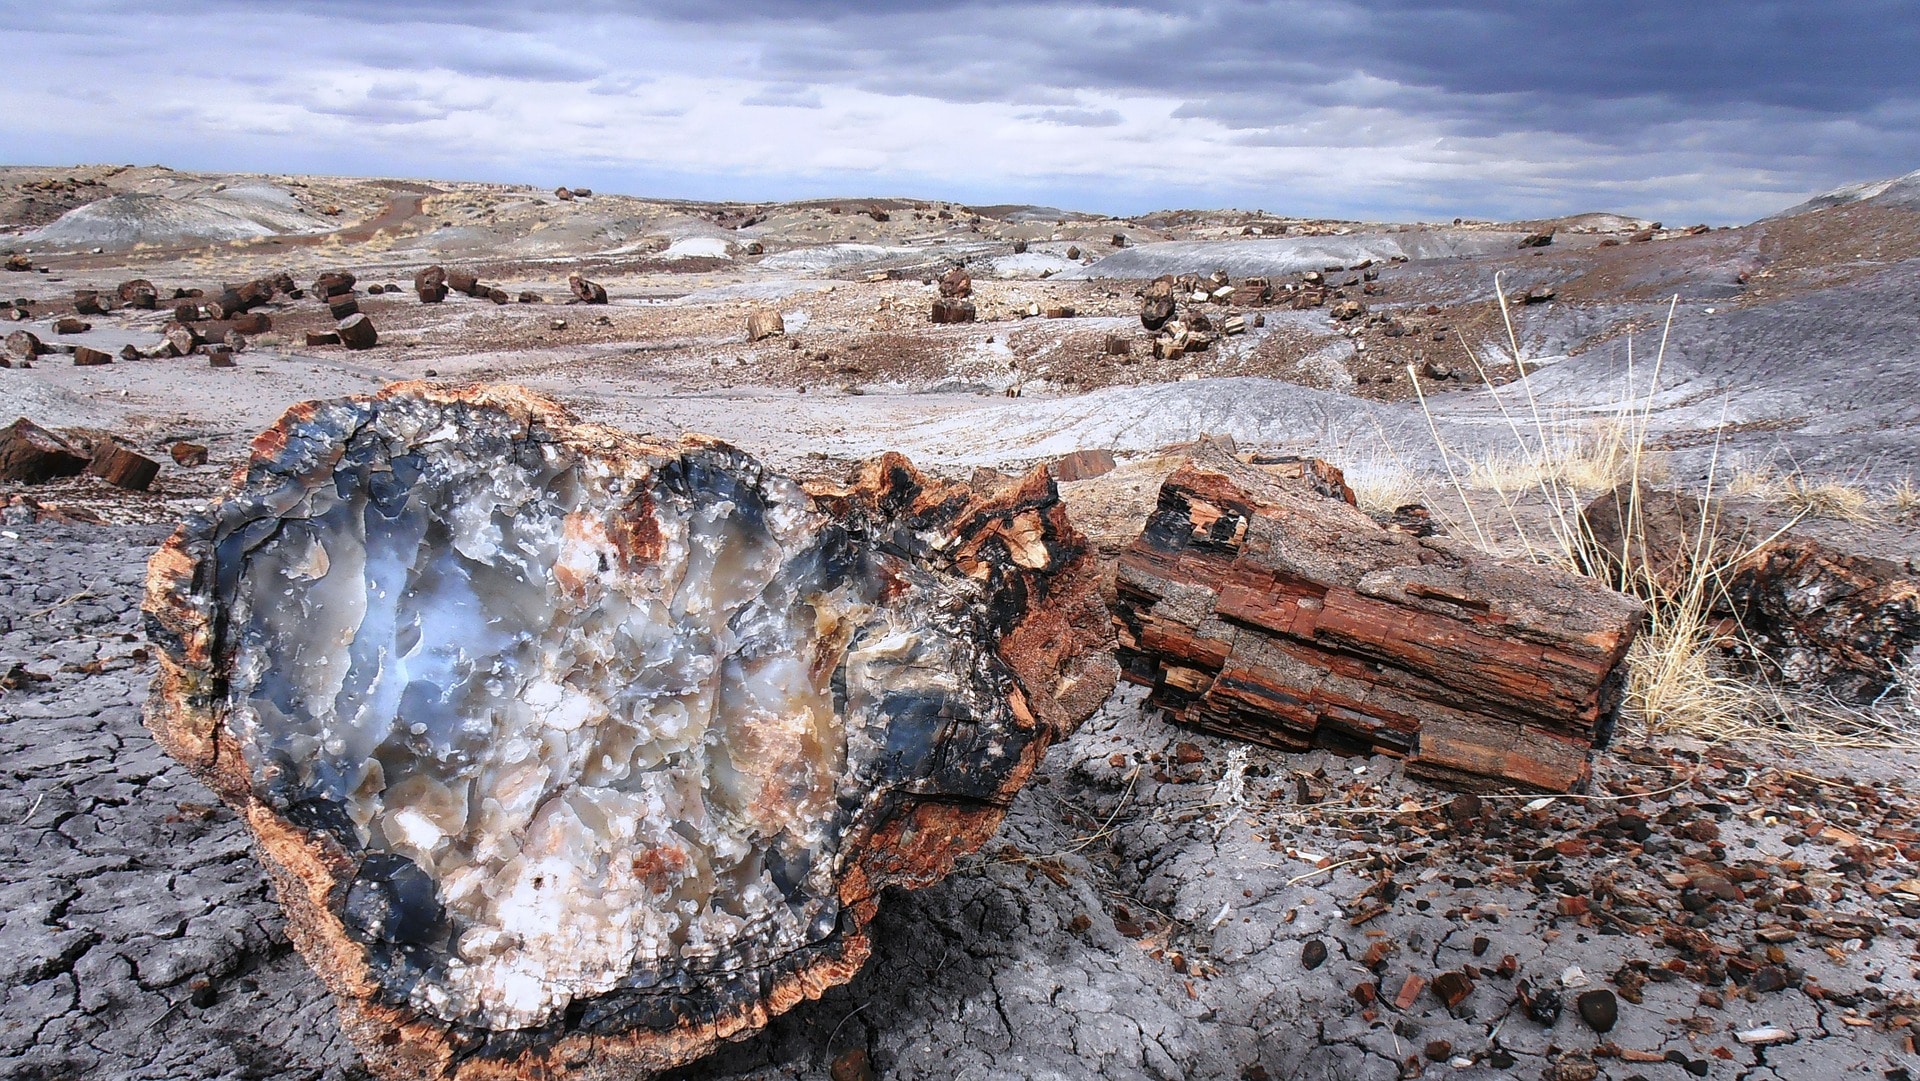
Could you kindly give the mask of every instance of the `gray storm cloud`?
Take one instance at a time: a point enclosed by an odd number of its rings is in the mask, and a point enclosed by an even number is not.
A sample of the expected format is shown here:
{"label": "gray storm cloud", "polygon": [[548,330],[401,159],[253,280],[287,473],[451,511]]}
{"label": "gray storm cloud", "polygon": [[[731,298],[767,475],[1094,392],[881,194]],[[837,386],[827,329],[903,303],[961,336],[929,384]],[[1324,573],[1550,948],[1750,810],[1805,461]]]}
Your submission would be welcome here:
{"label": "gray storm cloud", "polygon": [[[1176,4],[786,2],[624,4],[583,0],[560,7],[472,0],[398,5],[352,0],[325,5],[202,0],[165,6],[98,0],[45,10],[12,31],[23,76],[0,86],[10,116],[29,118],[0,133],[0,151],[13,161],[122,160],[134,152],[181,165],[371,173],[408,171],[514,180],[515,148],[616,186],[666,184],[692,196],[768,198],[825,191],[920,191],[1134,211],[1173,204],[1228,203],[1358,217],[1453,212],[1514,216],[1603,208],[1724,220],[1766,213],[1838,182],[1909,172],[1920,160],[1920,17],[1908,2],[1616,4],[1311,0]],[[151,47],[155,40],[194,40],[223,63],[181,71]],[[746,136],[723,143],[706,133],[716,125]]]}

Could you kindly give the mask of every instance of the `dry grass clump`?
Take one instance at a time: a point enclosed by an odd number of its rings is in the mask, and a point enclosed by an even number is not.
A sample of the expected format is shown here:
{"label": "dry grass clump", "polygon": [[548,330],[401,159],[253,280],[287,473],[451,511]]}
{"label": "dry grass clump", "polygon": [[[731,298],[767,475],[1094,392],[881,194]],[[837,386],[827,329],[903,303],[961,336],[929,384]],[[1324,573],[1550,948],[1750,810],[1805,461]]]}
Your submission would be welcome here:
{"label": "dry grass clump", "polygon": [[[1730,496],[1749,498],[1782,507],[1802,516],[1868,523],[1878,519],[1874,500],[1863,485],[1847,480],[1829,477],[1814,477],[1797,468],[1787,473],[1776,472],[1771,463],[1741,464],[1732,470],[1723,491]],[[1920,509],[1920,492],[1908,478],[1889,495],[1887,502],[1896,514]]]}
{"label": "dry grass clump", "polygon": [[1858,523],[1868,523],[1875,520],[1871,498],[1860,487],[1830,478],[1817,479],[1796,473],[1784,478],[1780,500],[1788,507],[1808,516],[1834,519]]}
{"label": "dry grass clump", "polygon": [[1425,501],[1425,490],[1398,460],[1390,457],[1373,456],[1343,460],[1341,468],[1346,483],[1353,492],[1358,509],[1373,515],[1390,514],[1401,506]]}
{"label": "dry grass clump", "polygon": [[1882,502],[1882,509],[1895,521],[1910,522],[1920,518],[1920,490],[1911,476],[1905,476],[1891,486]]}
{"label": "dry grass clump", "polygon": [[1584,496],[1611,490],[1632,479],[1658,483],[1666,478],[1665,462],[1636,445],[1631,415],[1618,410],[1610,416],[1576,422],[1559,419],[1544,422],[1541,448],[1527,453],[1493,453],[1470,463],[1469,476],[1475,485],[1508,494],[1523,494],[1547,484],[1574,494]]}

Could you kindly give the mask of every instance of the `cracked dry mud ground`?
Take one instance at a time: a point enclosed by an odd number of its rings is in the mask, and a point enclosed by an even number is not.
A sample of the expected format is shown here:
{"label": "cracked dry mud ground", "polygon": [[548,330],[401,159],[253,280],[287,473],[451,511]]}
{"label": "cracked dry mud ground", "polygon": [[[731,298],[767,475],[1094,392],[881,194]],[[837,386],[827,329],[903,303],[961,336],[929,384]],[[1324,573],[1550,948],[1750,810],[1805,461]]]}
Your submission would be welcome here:
{"label": "cracked dry mud ground", "polygon": [[[1597,790],[1614,796],[1530,809],[1519,800],[1462,805],[1376,761],[1281,755],[1182,732],[1141,716],[1137,695],[1123,694],[1050,755],[1042,775],[1020,795],[1000,837],[938,887],[889,898],[875,927],[876,957],[861,976],[677,1077],[824,1078],[835,1054],[862,1048],[883,1078],[1389,1078],[1408,1076],[1787,1080],[1901,1077],[1920,1066],[1908,1049],[1916,991],[1909,903],[1911,799],[1895,785],[1808,787],[1772,764],[1685,753],[1602,758]],[[0,670],[23,662],[19,688],[0,692],[0,993],[0,1078],[364,1078],[327,997],[288,946],[278,912],[235,819],[157,750],[138,722],[149,673],[136,605],[146,557],[164,535],[155,527],[8,522],[0,548]],[[1591,988],[1621,989],[1618,1027],[1597,1036],[1568,1005],[1551,1028],[1513,1004],[1520,980],[1549,987],[1578,967]],[[1780,927],[1788,909],[1797,932],[1779,946],[1788,986],[1764,992],[1746,972],[1757,922]],[[1675,893],[1663,876],[1707,865],[1736,868],[1738,902]],[[1476,987],[1451,1011],[1412,978],[1471,966]],[[1582,897],[1627,925],[1692,920],[1700,938],[1633,932],[1578,911]],[[1734,1030],[1764,1025],[1788,1029],[1793,1041],[1760,1048],[1738,1042]],[[1628,809],[1646,817],[1660,843],[1617,843]],[[1305,968],[1303,946],[1325,944],[1325,963]],[[1802,803],[1843,836],[1823,839]]]}

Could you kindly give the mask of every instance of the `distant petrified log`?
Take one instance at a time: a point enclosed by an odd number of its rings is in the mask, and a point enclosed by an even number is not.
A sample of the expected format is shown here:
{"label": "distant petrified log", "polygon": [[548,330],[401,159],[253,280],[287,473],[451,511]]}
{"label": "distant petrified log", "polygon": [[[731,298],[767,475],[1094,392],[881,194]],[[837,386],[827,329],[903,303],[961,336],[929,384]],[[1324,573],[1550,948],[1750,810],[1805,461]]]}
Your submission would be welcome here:
{"label": "distant petrified log", "polygon": [[475,290],[479,287],[478,278],[473,272],[465,268],[453,267],[445,270],[445,281],[447,286],[453,290],[468,295],[475,295]]}
{"label": "distant petrified log", "polygon": [[587,279],[578,273],[569,274],[568,282],[569,287],[575,298],[586,304],[605,304],[608,300],[606,290],[600,285]]}
{"label": "distant petrified log", "polygon": [[163,336],[167,349],[175,356],[185,356],[191,354],[204,340],[201,334],[191,325],[179,322],[173,322],[164,330]]}
{"label": "distant petrified log", "polygon": [[941,297],[954,298],[966,298],[971,296],[973,289],[970,275],[963,266],[955,265],[942,275],[938,281],[938,289]]}
{"label": "distant petrified log", "polygon": [[351,316],[358,314],[360,310],[357,297],[353,293],[349,292],[329,297],[327,301],[330,315],[337,321],[346,319]]}
{"label": "distant petrified log", "polygon": [[894,454],[862,466],[849,485],[800,487],[732,448],[699,437],[663,444],[576,422],[552,402],[513,388],[439,389],[415,382],[367,397],[298,406],[258,440],[234,492],[180,529],[151,562],[146,607],[160,665],[146,719],[160,743],[240,812],[288,914],[288,935],[340,1001],[343,1027],[383,1078],[628,1077],[681,1064],[854,976],[870,951],[867,930],[886,886],[926,886],[987,840],[1044,752],[1110,693],[1114,674],[1093,559],[1042,471],[988,490],[927,479]]}
{"label": "distant petrified log", "polygon": [[312,290],[315,296],[324,301],[338,295],[351,293],[358,281],[351,272],[337,271],[322,274],[313,284]]}
{"label": "distant petrified log", "polygon": [[86,472],[120,488],[137,491],[146,491],[159,472],[159,463],[108,438],[96,444]]}
{"label": "distant petrified log", "polygon": [[1631,585],[1672,598],[1683,596],[1696,573],[1706,575],[1704,593],[1714,615],[1733,619],[1741,632],[1724,640],[1734,658],[1772,681],[1825,690],[1848,702],[1872,702],[1920,661],[1920,579],[1907,562],[1849,551],[1795,529],[1782,533],[1687,493],[1622,486],[1588,505],[1582,517],[1597,572],[1618,580],[1624,565]]}
{"label": "distant petrified log", "polygon": [[524,290],[516,296],[517,302],[523,304],[536,304],[543,303],[544,299],[539,293],[528,290]]}
{"label": "distant petrified log", "polygon": [[439,265],[432,265],[416,273],[414,280],[414,287],[417,295],[421,302],[431,304],[443,302],[448,292],[447,270]]}
{"label": "distant petrified log", "polygon": [[349,349],[362,350],[374,347],[378,340],[376,328],[370,319],[364,314],[354,314],[339,322],[337,329],[341,342]]}
{"label": "distant petrified log", "polygon": [[202,350],[208,361],[210,367],[217,368],[233,368],[237,365],[233,358],[233,350],[225,344],[203,346]]}
{"label": "distant petrified log", "polygon": [[341,344],[341,334],[337,331],[306,332],[305,343],[308,347],[314,347]]}
{"label": "distant petrified log", "polygon": [[568,188],[563,186],[555,189],[554,195],[561,201],[572,201],[574,197],[572,191]]}
{"label": "distant petrified log", "polygon": [[169,454],[178,465],[185,467],[194,467],[206,464],[208,457],[208,448],[202,445],[184,441],[174,442],[169,449]]}
{"label": "distant petrified log", "polygon": [[275,282],[271,279],[255,279],[237,285],[229,286],[222,292],[223,304],[229,317],[240,312],[248,311],[271,302],[276,290]]}
{"label": "distant petrified log", "polygon": [[931,322],[938,324],[969,323],[975,321],[976,313],[974,304],[969,300],[957,298],[941,297],[934,301],[931,313]]}
{"label": "distant petrified log", "polygon": [[1029,247],[1029,243],[1025,238],[1015,239],[1013,246],[1013,254],[1024,254],[1028,252]]}
{"label": "distant petrified log", "polygon": [[92,324],[75,317],[63,317],[54,321],[51,328],[55,334],[66,336],[85,333],[92,329]]}
{"label": "distant petrified log", "polygon": [[159,300],[158,289],[147,279],[132,279],[119,285],[116,290],[116,296],[124,306],[140,310],[152,310],[156,308]]}
{"label": "distant petrified log", "polygon": [[105,304],[101,300],[97,291],[90,289],[81,289],[74,292],[73,302],[76,313],[80,315],[95,315],[104,314],[107,310]]}
{"label": "distant petrified log", "polygon": [[1641,619],[1641,605],[1582,576],[1496,559],[1460,544],[1381,528],[1353,506],[1338,472],[1320,463],[1279,463],[1271,473],[1205,445],[1166,481],[1146,529],[1121,559],[1117,578],[1121,660],[1129,678],[1153,687],[1153,701],[1185,724],[1269,745],[1403,756],[1411,773],[1454,785],[1569,791],[1586,782],[1589,749],[1607,741],[1621,694],[1624,656]]}
{"label": "distant petrified log", "polygon": [[30,362],[33,358],[47,352],[47,348],[43,341],[30,331],[16,330],[7,335],[5,342],[5,354],[9,360]]}
{"label": "distant petrified log", "polygon": [[1553,243],[1555,229],[1549,229],[1527,235],[1517,244],[1521,248],[1537,248],[1549,246]]}
{"label": "distant petrified log", "polygon": [[1173,318],[1176,310],[1175,283],[1172,275],[1163,275],[1147,285],[1142,291],[1140,319],[1144,327],[1150,331],[1158,331]]}
{"label": "distant petrified log", "polygon": [[110,353],[85,346],[75,346],[73,352],[73,365],[78,366],[101,366],[111,364],[113,359]]}
{"label": "distant petrified log", "polygon": [[779,312],[771,309],[761,308],[750,313],[747,326],[747,337],[749,342],[755,342],[785,333],[784,320]]}
{"label": "distant petrified log", "polygon": [[1103,344],[1104,355],[1121,357],[1130,356],[1132,349],[1132,342],[1127,336],[1119,334],[1108,334],[1105,338]]}
{"label": "distant petrified log", "polygon": [[255,335],[265,333],[271,329],[271,319],[267,314],[258,312],[244,312],[232,318],[228,326],[229,331]]}
{"label": "distant petrified log", "polygon": [[497,287],[490,287],[479,290],[477,294],[497,305],[505,305],[511,302],[512,298],[504,289]]}
{"label": "distant petrified log", "polygon": [[87,469],[88,457],[68,442],[22,417],[0,432],[0,481],[31,484],[77,475]]}

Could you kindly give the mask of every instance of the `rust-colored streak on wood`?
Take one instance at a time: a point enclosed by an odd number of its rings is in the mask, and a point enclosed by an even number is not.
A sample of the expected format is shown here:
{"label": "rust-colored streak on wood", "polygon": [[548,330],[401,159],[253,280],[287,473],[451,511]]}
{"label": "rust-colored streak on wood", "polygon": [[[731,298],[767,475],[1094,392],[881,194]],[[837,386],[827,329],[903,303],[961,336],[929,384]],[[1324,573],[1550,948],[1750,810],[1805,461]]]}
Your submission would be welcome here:
{"label": "rust-colored streak on wood", "polygon": [[1165,482],[1156,511],[1117,569],[1116,625],[1126,678],[1154,687],[1154,700],[1182,723],[1282,748],[1326,747],[1403,756],[1411,772],[1465,786],[1569,790],[1585,784],[1588,749],[1606,739],[1619,701],[1619,668],[1641,617],[1638,603],[1584,578],[1491,557],[1463,546],[1382,529],[1348,503],[1336,470],[1305,464],[1268,468],[1247,465],[1207,446]]}

